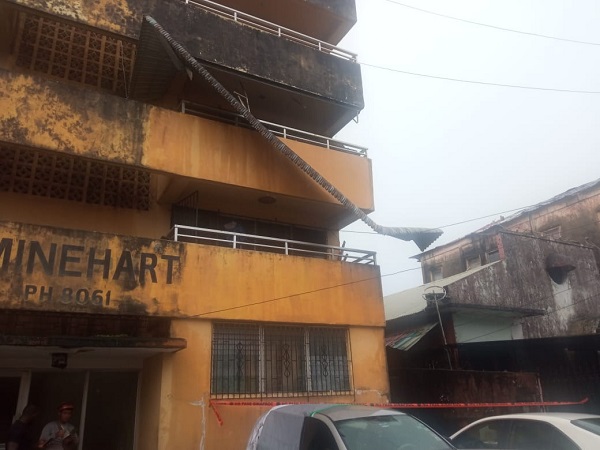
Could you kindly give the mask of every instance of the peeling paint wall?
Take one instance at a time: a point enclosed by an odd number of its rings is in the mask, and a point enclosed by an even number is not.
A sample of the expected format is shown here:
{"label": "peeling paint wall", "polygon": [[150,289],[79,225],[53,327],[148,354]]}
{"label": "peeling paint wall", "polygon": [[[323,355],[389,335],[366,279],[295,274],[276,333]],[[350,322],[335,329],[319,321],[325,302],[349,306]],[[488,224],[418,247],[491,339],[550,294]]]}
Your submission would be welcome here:
{"label": "peeling paint wall", "polygon": [[[534,211],[522,215],[514,219],[501,224],[504,229],[540,237],[544,237],[544,232],[556,227],[560,227],[560,241],[575,242],[595,247],[600,257],[600,185],[598,184],[585,190],[543,206]],[[479,254],[484,263],[486,252],[495,247],[494,236],[482,233],[469,235],[445,245],[430,250],[419,256],[423,268],[424,282],[428,282],[427,273],[431,267],[443,266],[443,276],[447,277],[465,271],[465,257]]]}
{"label": "peeling paint wall", "polygon": [[[180,176],[238,186],[336,205],[340,204],[297,168],[260,139],[253,131],[138,103],[90,89],[27,75],[0,71],[0,139],[8,143],[61,152],[117,163],[139,166]],[[373,210],[371,163],[368,159],[311,145],[288,141],[293,149],[356,204],[366,210]]]}
{"label": "peeling paint wall", "polygon": [[[192,316],[238,320],[261,320],[293,323],[352,324],[370,326],[385,326],[378,267],[324,260],[226,248],[122,236],[10,223],[0,223],[0,307],[14,309],[84,312],[88,313],[150,315],[181,317]],[[282,300],[251,306],[255,302],[278,298]]]}
{"label": "peeling paint wall", "polygon": [[158,239],[167,234],[170,228],[170,219],[171,213],[169,205],[162,205],[152,202],[148,211],[93,205],[79,202],[75,203],[66,200],[11,193],[0,192],[0,202],[3,206],[0,210],[0,221],[32,224],[79,230],[92,230],[100,232],[135,236],[143,238]]}
{"label": "peeling paint wall", "polygon": [[[147,450],[166,450],[172,448],[207,448],[242,449],[254,423],[266,407],[218,407],[224,424],[220,426],[214,413],[208,406],[210,391],[212,319],[348,326],[352,366],[351,379],[355,395],[325,398],[329,402],[388,402],[389,394],[384,346],[384,316],[378,267],[265,253],[20,224],[0,223],[0,309],[107,314],[172,316],[171,337],[186,339],[187,348],[173,354],[161,354],[145,360],[141,374],[138,447]],[[157,257],[155,268],[152,255]]]}
{"label": "peeling paint wall", "polygon": [[[165,357],[169,359],[172,366],[172,383],[168,388],[172,394],[161,407],[171,412],[171,420],[161,422],[163,439],[160,448],[165,450],[173,448],[200,448],[199,443],[204,439],[206,449],[244,449],[254,422],[270,407],[234,406],[216,406],[224,424],[219,426],[216,415],[208,405],[210,398],[211,325],[209,321],[187,320],[175,320],[173,324],[173,334],[187,339],[188,344],[187,349]],[[323,401],[349,403],[380,403],[389,401],[389,396],[382,328],[364,327],[351,327],[349,332],[352,362],[355,396],[326,397]],[[277,398],[272,401],[306,401],[302,398]],[[152,450],[154,447],[142,447],[146,450]],[[201,433],[205,425],[206,434]]]}
{"label": "peeling paint wall", "polygon": [[[593,249],[575,244],[569,244],[507,233],[500,233],[507,259],[452,284],[448,293],[452,302],[475,305],[504,308],[539,309],[547,311],[546,316],[523,318],[523,332],[525,338],[531,338],[595,333],[597,325],[591,322],[586,330],[582,322],[591,317],[600,318],[600,274],[597,268]],[[558,284],[551,279],[546,269],[546,258],[552,253],[559,254],[576,267],[568,276],[564,283]]]}
{"label": "peeling paint wall", "polygon": [[6,0],[12,3],[46,13],[85,24],[92,27],[135,38],[138,34],[142,16],[156,0],[147,1],[143,0],[25,0]]}
{"label": "peeling paint wall", "polygon": [[130,125],[138,123],[142,124],[147,121],[147,107],[141,104],[120,99],[94,90],[77,87],[56,81],[0,71],[0,139],[5,142],[38,148],[53,150],[126,164],[139,164],[144,136],[144,127]]}
{"label": "peeling paint wall", "polygon": [[[356,21],[355,0],[267,0],[256,6],[234,0],[227,0],[219,3],[233,8],[242,10],[311,36],[323,39],[327,42],[337,42]],[[79,22],[97,28],[132,37],[137,37],[142,15],[152,13],[159,1],[177,3],[177,0],[6,0],[13,3]]]}
{"label": "peeling paint wall", "polygon": [[[241,26],[228,18],[221,17],[198,8],[183,8],[177,3],[164,2],[158,4],[154,14],[155,19],[171,32],[175,40],[182,44],[197,59],[213,64],[289,87],[290,89],[325,98],[359,111],[364,108],[360,65],[347,59],[334,57],[329,54],[290,39],[282,38],[272,33],[258,30],[248,26]],[[222,42],[229,42],[226,47]]]}

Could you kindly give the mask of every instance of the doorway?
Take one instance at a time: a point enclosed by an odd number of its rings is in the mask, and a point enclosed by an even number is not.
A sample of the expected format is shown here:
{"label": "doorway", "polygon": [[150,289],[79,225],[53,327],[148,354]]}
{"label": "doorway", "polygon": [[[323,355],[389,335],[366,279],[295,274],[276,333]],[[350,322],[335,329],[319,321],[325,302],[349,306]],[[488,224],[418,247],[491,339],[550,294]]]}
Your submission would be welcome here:
{"label": "doorway", "polygon": [[[79,450],[134,450],[135,420],[137,402],[138,380],[138,371],[34,371],[30,372],[30,386],[25,400],[27,404],[35,404],[41,408],[41,413],[32,427],[33,436],[39,437],[44,425],[57,419],[57,408],[60,403],[66,401],[73,403],[75,408],[71,422],[75,427],[80,439]],[[14,398],[13,403],[2,402],[2,420],[5,415],[10,415],[7,432],[16,409],[21,377],[0,377],[0,398]],[[10,396],[4,395],[5,390]]]}
{"label": "doorway", "polygon": [[0,450],[3,450],[8,437],[8,432],[15,416],[18,401],[21,378],[20,376],[4,376],[0,375],[0,403]]}

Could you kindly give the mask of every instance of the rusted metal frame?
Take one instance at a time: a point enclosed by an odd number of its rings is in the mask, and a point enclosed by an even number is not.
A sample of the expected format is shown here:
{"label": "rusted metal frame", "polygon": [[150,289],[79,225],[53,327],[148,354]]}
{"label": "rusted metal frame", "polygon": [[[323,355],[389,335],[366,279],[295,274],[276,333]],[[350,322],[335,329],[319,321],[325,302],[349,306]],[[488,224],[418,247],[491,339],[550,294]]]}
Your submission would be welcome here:
{"label": "rusted metal frame", "polygon": [[406,241],[414,241],[423,251],[444,232],[438,229],[422,228],[388,227],[382,226],[376,223],[370,218],[338,189],[278,138],[256,118],[250,112],[247,108],[220,83],[180,44],[155,20],[149,16],[145,16],[145,21],[157,31],[187,65],[200,76],[204,78],[236,111],[244,117],[257,132],[279,152],[305,173],[345,207],[351,211],[357,219],[361,220],[379,234],[391,236]]}

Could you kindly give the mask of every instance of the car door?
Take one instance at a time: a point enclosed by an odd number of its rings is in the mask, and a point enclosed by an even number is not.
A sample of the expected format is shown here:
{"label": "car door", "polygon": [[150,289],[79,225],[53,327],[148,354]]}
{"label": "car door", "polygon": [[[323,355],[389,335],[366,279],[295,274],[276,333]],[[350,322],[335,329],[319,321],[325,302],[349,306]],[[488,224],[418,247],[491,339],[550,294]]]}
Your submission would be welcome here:
{"label": "car door", "polygon": [[506,419],[493,419],[472,426],[466,429],[452,440],[453,445],[460,449],[507,449],[510,439],[511,420]]}
{"label": "car door", "polygon": [[517,450],[580,450],[579,446],[553,425],[549,423],[537,420],[521,419],[514,419],[511,431],[510,441],[508,449]]}

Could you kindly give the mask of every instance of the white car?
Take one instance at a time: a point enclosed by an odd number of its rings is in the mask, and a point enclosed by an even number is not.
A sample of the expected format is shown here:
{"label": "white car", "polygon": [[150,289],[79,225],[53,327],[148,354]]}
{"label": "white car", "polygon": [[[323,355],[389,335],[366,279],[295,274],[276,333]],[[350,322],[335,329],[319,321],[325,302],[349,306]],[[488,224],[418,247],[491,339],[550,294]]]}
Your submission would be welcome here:
{"label": "white car", "polygon": [[429,427],[411,416],[397,411],[357,405],[323,404],[299,404],[274,407],[262,416],[255,425],[247,445],[247,450],[454,450],[453,446]]}
{"label": "white car", "polygon": [[538,450],[600,450],[600,415],[569,413],[523,413],[521,414],[510,414],[490,417],[478,420],[463,428],[450,437],[450,441],[459,449],[493,449]]}

